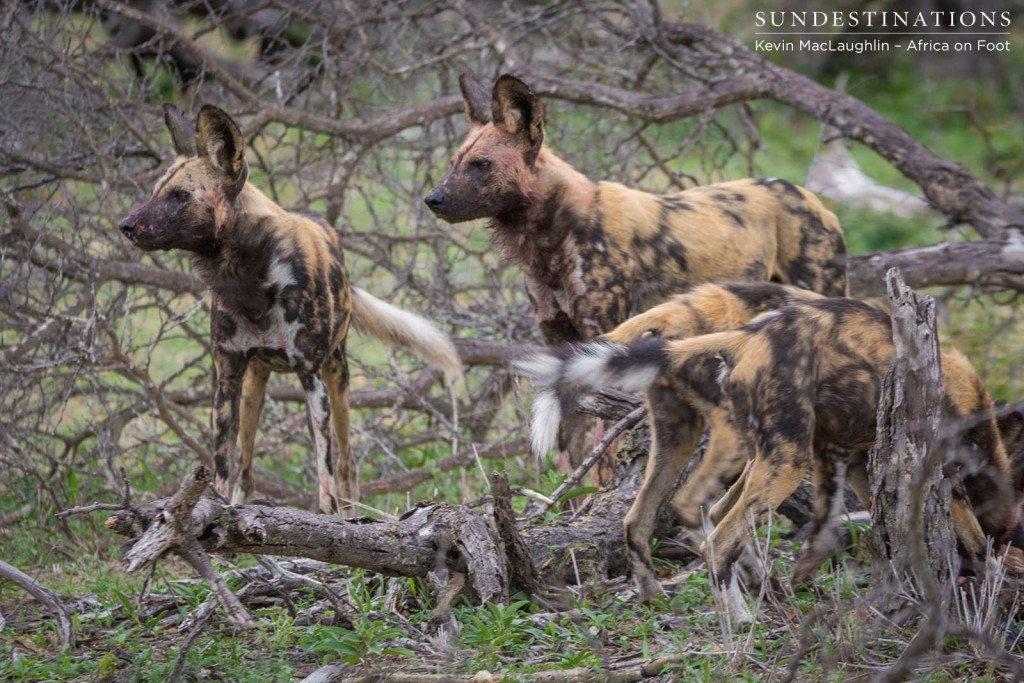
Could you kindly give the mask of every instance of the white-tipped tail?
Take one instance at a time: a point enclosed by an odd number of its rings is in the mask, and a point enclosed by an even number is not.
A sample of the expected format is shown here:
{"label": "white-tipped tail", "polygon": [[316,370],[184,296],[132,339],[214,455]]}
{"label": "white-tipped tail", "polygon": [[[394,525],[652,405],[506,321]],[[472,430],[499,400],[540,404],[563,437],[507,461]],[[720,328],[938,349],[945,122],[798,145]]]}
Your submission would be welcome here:
{"label": "white-tipped tail", "polygon": [[561,403],[555,392],[549,389],[544,389],[537,392],[534,399],[532,409],[532,416],[530,428],[531,434],[531,442],[534,454],[538,457],[542,457],[547,453],[557,447],[559,428],[561,420]]}
{"label": "white-tipped tail", "polygon": [[539,458],[557,446],[558,431],[561,420],[561,403],[556,390],[563,372],[563,360],[546,353],[536,353],[512,363],[518,371],[532,380],[535,390],[530,429],[533,452]]}
{"label": "white-tipped tail", "polygon": [[596,390],[611,386],[630,392],[640,392],[646,390],[655,380],[661,368],[660,359],[653,363],[635,353],[640,344],[626,346],[615,343],[600,341],[582,345],[575,356],[566,362],[564,377],[566,381]]}
{"label": "white-tipped tail", "polygon": [[432,323],[419,315],[400,309],[376,298],[358,287],[353,287],[353,324],[358,331],[375,337],[390,346],[404,347],[417,353],[442,369],[450,386],[462,375],[462,367],[458,354],[449,337]]}
{"label": "white-tipped tail", "polygon": [[658,338],[639,342],[626,346],[605,342],[592,342],[573,347],[565,347],[569,354],[565,359],[544,353],[532,355],[514,363],[517,369],[534,382],[535,392],[531,425],[531,440],[535,455],[542,456],[557,445],[558,432],[565,404],[571,405],[580,394],[613,386],[628,391],[644,391],[655,381],[666,361],[663,352],[664,340]]}

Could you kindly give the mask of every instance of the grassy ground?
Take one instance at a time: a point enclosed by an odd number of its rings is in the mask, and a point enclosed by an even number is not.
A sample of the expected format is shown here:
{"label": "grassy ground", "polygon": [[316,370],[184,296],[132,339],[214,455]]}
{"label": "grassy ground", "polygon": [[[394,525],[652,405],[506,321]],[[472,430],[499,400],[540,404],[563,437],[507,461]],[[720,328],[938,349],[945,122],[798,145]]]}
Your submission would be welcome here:
{"label": "grassy ground", "polygon": [[[327,585],[339,596],[336,603],[317,599],[311,592],[269,593],[248,602],[259,627],[249,631],[238,631],[214,616],[188,649],[185,661],[193,680],[256,681],[289,680],[327,664],[343,665],[346,678],[379,673],[471,675],[484,669],[506,678],[585,668],[612,675],[654,665],[664,680],[762,680],[791,670],[801,680],[868,680],[874,667],[892,664],[915,633],[872,616],[866,598],[871,587],[860,550],[852,545],[806,589],[796,590],[784,580],[769,580],[750,597],[759,616],[748,626],[729,625],[719,618],[700,562],[686,568],[659,561],[670,597],[648,606],[636,603],[631,586],[623,581],[578,586],[573,592],[571,610],[553,612],[521,598],[506,606],[457,604],[442,631],[433,617],[427,587],[419,580],[380,578],[356,570],[302,562],[291,568]],[[193,615],[212,597],[208,588],[175,560],[161,563],[142,596],[144,578],[124,576],[110,559],[69,560],[66,548],[35,548],[31,558],[46,564],[45,581],[62,595],[75,595],[77,650],[58,654],[53,624],[18,593],[0,595],[0,611],[9,618],[7,636],[0,644],[3,681],[165,681],[176,665]],[[915,678],[923,681],[1000,680],[994,668],[966,642],[949,639],[943,655]],[[757,544],[761,556],[754,564],[774,578],[788,575],[798,543],[776,539],[762,529]],[[270,578],[249,558],[220,562],[233,588]],[[39,546],[32,537],[13,535],[10,547]],[[97,548],[102,557],[110,548]]]}
{"label": "grassy ground", "polygon": [[[445,635],[438,634],[426,585],[418,581],[381,578],[338,567],[302,567],[341,595],[342,611],[310,594],[266,595],[254,604],[260,628],[242,633],[229,628],[216,613],[189,649],[186,661],[192,680],[258,681],[287,680],[333,661],[350,667],[351,674],[401,670],[468,675],[482,669],[509,675],[585,667],[609,672],[637,662],[669,657],[661,673],[669,680],[760,680],[783,672],[806,649],[796,676],[813,680],[870,679],[874,667],[894,661],[915,632],[870,616],[864,600],[870,588],[861,548],[852,547],[807,590],[795,592],[786,579],[797,543],[761,534],[765,565],[776,581],[766,583],[756,623],[743,629],[720,623],[703,566],[660,565],[674,596],[650,607],[638,606],[627,583],[579,586],[571,611],[555,612],[519,599],[508,606],[458,604]],[[184,641],[188,615],[211,598],[208,588],[177,562],[163,562],[151,578],[125,575],[117,566],[118,544],[96,519],[71,519],[65,529],[52,520],[53,507],[44,500],[35,515],[0,532],[3,559],[30,572],[73,604],[78,645],[74,652],[59,653],[52,621],[15,587],[0,583],[0,680],[164,681],[170,675]],[[965,84],[935,85],[912,79],[886,81],[854,74],[850,89],[919,137],[939,155],[962,163],[998,188],[1019,174],[1024,129],[1005,98]],[[1017,400],[1024,394],[1021,360],[1013,350],[1023,331],[1019,306],[971,298],[961,292],[947,298],[943,334],[974,358],[996,397]],[[766,102],[754,106],[763,147],[754,157],[754,172],[802,181],[818,147],[819,125]],[[836,205],[853,253],[926,244],[958,236],[941,230],[938,218],[899,219]],[[918,680],[998,680],[1000,676],[970,644],[950,639],[943,655]],[[371,504],[394,512],[419,499],[460,500],[487,491],[476,469],[467,472],[465,489],[457,476],[440,476],[404,496],[370,499]],[[559,482],[550,465],[520,460],[500,465],[542,492],[551,492]],[[885,184],[913,190],[911,185],[871,151],[857,146],[851,151],[863,170]],[[191,341],[168,344],[153,372],[159,377],[174,371],[194,349]],[[236,588],[261,570],[251,558],[231,558]],[[449,454],[435,449],[417,449],[399,454],[414,466]],[[169,473],[137,471],[134,480],[142,490],[157,488]],[[1014,648],[1021,626],[1013,619],[991,629]],[[747,175],[746,165],[738,159],[726,167],[725,176]],[[276,471],[283,475],[303,469],[285,458]],[[680,166],[696,168],[697,159],[680,159]],[[134,321],[145,334],[147,321]]]}

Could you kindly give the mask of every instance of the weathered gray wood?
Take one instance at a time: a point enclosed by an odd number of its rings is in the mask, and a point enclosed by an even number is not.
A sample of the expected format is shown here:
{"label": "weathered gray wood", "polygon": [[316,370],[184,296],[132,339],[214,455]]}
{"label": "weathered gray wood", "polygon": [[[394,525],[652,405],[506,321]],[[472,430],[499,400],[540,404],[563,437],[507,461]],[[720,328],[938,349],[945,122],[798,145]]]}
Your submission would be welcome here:
{"label": "weathered gray wood", "polygon": [[893,613],[903,606],[901,601],[909,588],[932,601],[942,602],[945,595],[938,582],[948,580],[951,565],[956,572],[958,559],[951,515],[951,490],[949,481],[942,477],[943,447],[937,439],[943,420],[942,386],[934,302],[930,297],[918,297],[903,281],[896,268],[887,273],[895,350],[892,363],[884,381],[877,414],[877,442],[869,454],[868,468],[873,502],[871,544],[874,557],[874,603],[885,613]]}
{"label": "weathered gray wood", "polygon": [[511,491],[506,472],[494,472],[491,476],[491,486],[494,505],[494,518],[506,557],[510,582],[531,595],[539,594],[543,589],[543,584],[531,557],[528,549],[519,532],[511,502]]}
{"label": "weathered gray wood", "polygon": [[168,552],[173,551],[189,563],[201,577],[210,583],[218,600],[224,608],[230,620],[239,626],[247,628],[255,626],[255,622],[215,568],[209,556],[197,541],[197,535],[203,533],[206,525],[197,525],[193,512],[210,483],[209,470],[202,466],[197,468],[183,480],[178,490],[167,502],[165,508],[155,515],[150,525],[133,543],[126,553],[123,560],[129,572],[151,565]]}
{"label": "weathered gray wood", "polygon": [[[174,496],[151,504],[118,511],[106,521],[106,526],[120,534],[134,537],[125,555],[124,564],[131,570],[146,566],[166,553],[175,552],[189,560],[205,578],[211,579],[203,559],[207,553],[247,553],[308,558],[367,569],[392,576],[426,576],[440,565],[468,575],[471,587],[481,600],[504,600],[507,582],[505,568],[490,531],[482,519],[464,506],[434,505],[415,508],[397,522],[380,521],[363,518],[349,519],[292,509],[255,505],[229,506],[206,494],[208,474],[200,467],[188,477]],[[234,607],[228,597],[218,594],[224,605]]]}

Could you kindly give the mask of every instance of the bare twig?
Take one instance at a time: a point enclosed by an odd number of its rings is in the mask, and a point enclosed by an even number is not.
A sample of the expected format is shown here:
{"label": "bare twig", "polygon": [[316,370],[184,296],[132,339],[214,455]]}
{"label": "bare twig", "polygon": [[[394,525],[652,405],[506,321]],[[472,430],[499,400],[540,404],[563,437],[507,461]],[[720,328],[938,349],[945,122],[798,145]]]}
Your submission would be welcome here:
{"label": "bare twig", "polygon": [[566,493],[579,484],[585,475],[604,454],[618,437],[641,421],[646,414],[646,406],[641,406],[633,410],[607,430],[602,439],[592,450],[581,463],[550,496],[551,502],[543,504],[537,514],[538,517],[545,514],[564,497]]}
{"label": "bare twig", "polygon": [[50,609],[54,614],[57,620],[57,630],[60,644],[66,648],[73,648],[75,644],[73,628],[70,617],[66,609],[56,595],[20,570],[5,562],[0,559],[0,578],[10,581],[27,592]]}

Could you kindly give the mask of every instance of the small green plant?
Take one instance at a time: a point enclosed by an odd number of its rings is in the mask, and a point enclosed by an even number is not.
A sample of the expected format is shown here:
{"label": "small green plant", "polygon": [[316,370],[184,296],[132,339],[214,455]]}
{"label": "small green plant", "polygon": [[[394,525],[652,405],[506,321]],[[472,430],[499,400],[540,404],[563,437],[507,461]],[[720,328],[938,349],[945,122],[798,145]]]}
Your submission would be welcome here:
{"label": "small green plant", "polygon": [[513,657],[531,640],[535,630],[530,626],[526,617],[526,611],[530,605],[529,601],[521,600],[513,602],[506,606],[499,603],[488,603],[481,609],[463,611],[462,615],[465,619],[463,626],[463,642],[467,645],[477,648],[479,655],[475,661],[490,669],[496,668],[499,663],[501,653]]}
{"label": "small green plant", "polygon": [[332,654],[344,662],[350,664],[361,664],[378,657],[388,656],[409,657],[416,656],[413,651],[404,647],[395,646],[390,642],[405,635],[404,631],[387,623],[377,616],[363,615],[353,625],[352,629],[329,626],[317,627],[310,636],[305,639],[306,649],[311,652]]}

